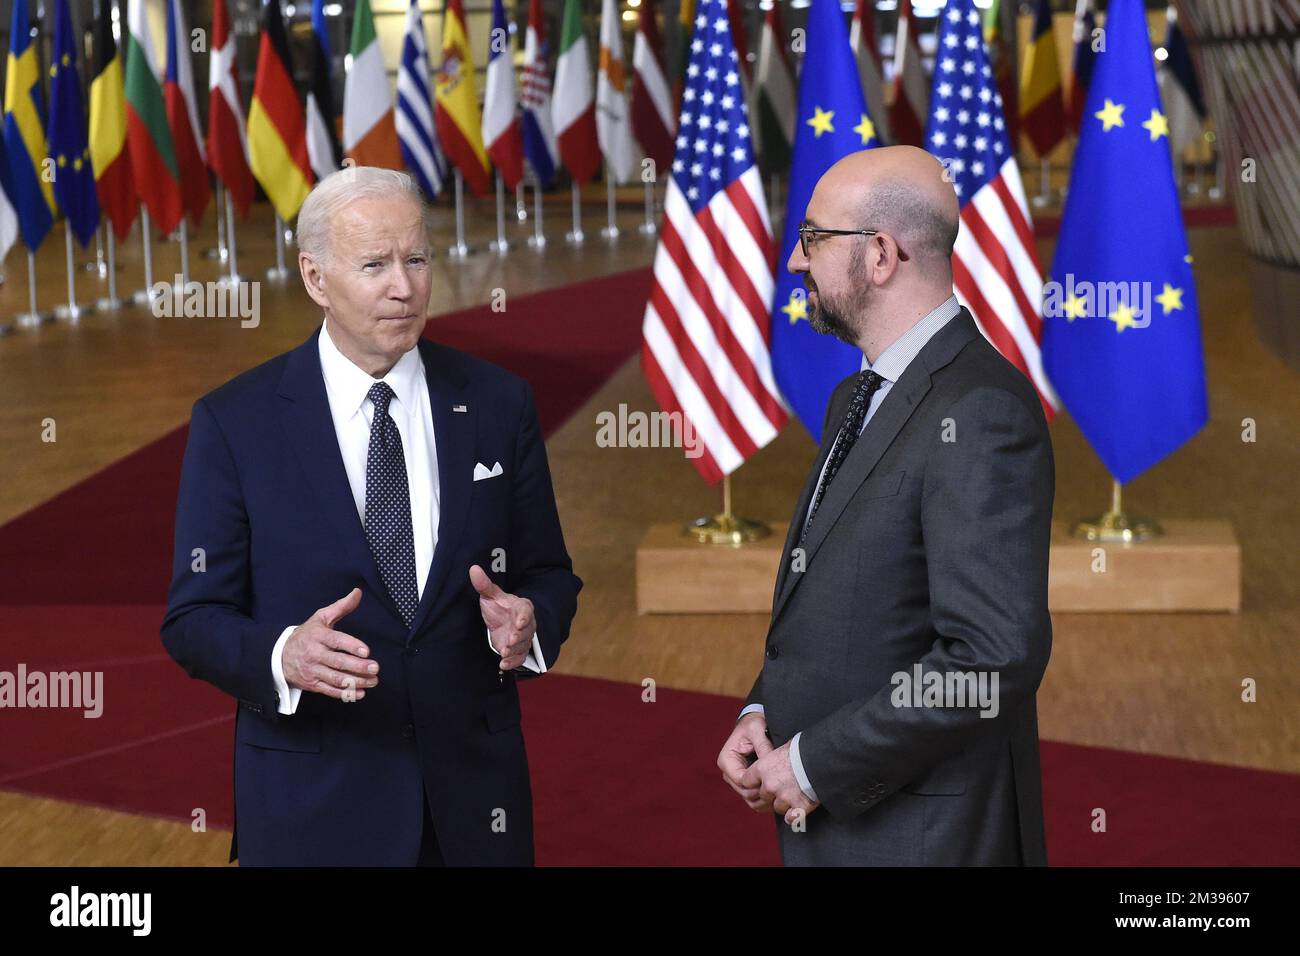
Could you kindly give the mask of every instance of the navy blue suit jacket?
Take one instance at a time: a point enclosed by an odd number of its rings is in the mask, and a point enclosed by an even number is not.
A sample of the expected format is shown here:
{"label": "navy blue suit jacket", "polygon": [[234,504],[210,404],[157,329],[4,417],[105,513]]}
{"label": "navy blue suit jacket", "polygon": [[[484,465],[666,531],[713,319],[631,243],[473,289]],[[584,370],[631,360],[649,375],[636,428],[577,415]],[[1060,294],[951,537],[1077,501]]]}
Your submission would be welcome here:
{"label": "navy blue suit jacket", "polygon": [[[239,376],[194,403],[177,507],[173,575],[161,636],[168,651],[192,677],[208,681],[238,700],[234,766],[236,825],[230,856],[245,865],[411,865],[418,857],[426,792],[443,857],[449,865],[533,863],[532,804],[514,670],[499,677],[499,658],[490,646],[468,569],[477,562],[508,592],[532,599],[547,669],[554,665],[575,613],[581,581],[573,575],[557,514],[547,459],[529,384],[494,365],[422,339],[419,343],[430,393],[440,488],[438,539],[429,575],[412,625],[404,623],[378,575],[349,486],[331,417],[318,354],[317,331],[303,345]],[[305,691],[294,715],[279,715],[271,668],[272,650],[281,632],[356,588],[363,590],[359,607],[335,627],[365,642],[380,665],[379,685],[351,704]],[[499,463],[503,476],[473,482],[475,463]],[[492,571],[503,553],[505,571]]]}

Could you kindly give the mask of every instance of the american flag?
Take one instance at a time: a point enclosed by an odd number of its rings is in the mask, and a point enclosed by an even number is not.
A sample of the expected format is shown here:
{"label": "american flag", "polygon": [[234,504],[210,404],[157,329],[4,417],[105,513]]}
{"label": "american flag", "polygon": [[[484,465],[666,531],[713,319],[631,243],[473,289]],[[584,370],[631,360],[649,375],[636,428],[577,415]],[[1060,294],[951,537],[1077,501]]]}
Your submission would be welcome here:
{"label": "american flag", "polygon": [[730,32],[726,0],[698,0],[660,240],[654,263],[654,279],[643,323],[643,371],[661,408],[682,414],[697,434],[703,452],[692,461],[710,484],[728,474],[775,437],[788,418],[772,374],[768,320],[774,284],[773,267],[774,243],[754,154],[737,54]]}
{"label": "american flag", "polygon": [[959,301],[971,312],[986,338],[1033,381],[1049,421],[1056,410],[1056,398],[1043,369],[1040,351],[1042,329],[1041,308],[1043,283],[1024,191],[1005,126],[1002,99],[997,90],[982,33],[982,18],[973,0],[948,0],[941,21],[924,146],[944,163],[960,202],[961,225],[953,257],[954,285]]}

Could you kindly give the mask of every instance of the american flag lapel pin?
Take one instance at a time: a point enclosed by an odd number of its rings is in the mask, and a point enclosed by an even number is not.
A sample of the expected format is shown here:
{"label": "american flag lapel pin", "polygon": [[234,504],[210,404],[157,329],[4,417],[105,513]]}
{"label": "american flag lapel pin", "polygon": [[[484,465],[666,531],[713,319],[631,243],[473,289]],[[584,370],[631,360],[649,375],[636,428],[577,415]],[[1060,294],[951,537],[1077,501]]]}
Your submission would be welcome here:
{"label": "american flag lapel pin", "polygon": [[460,405],[455,405],[452,410],[453,412],[462,413],[467,413],[467,406],[462,404]]}

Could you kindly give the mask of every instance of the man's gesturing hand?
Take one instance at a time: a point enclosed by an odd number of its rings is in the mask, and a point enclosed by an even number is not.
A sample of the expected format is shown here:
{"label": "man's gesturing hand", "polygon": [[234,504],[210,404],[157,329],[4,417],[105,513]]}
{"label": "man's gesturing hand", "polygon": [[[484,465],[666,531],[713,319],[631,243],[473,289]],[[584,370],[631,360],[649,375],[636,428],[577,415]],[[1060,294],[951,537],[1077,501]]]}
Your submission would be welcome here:
{"label": "man's gesturing hand", "polygon": [[725,781],[740,795],[751,808],[757,811],[770,809],[770,802],[765,803],[761,798],[758,785],[746,786],[742,783],[749,766],[748,757],[753,756],[761,758],[774,749],[766,733],[766,722],[763,713],[751,712],[740,719],[720,752],[717,763]]}
{"label": "man's gesturing hand", "polygon": [[335,624],[360,604],[361,590],[355,587],[348,595],[313,614],[311,618],[292,632],[283,649],[282,668],[287,683],[302,690],[319,693],[338,699],[358,700],[364,697],[364,688],[377,686],[378,663],[368,659],[369,649],[363,642],[345,633],[333,629]]}
{"label": "man's gesturing hand", "polygon": [[470,581],[478,593],[482,617],[488,629],[492,645],[501,657],[499,667],[503,672],[520,666],[530,650],[537,627],[533,603],[529,599],[506,593],[490,579],[480,566],[474,565],[469,570]]}
{"label": "man's gesturing hand", "polygon": [[784,816],[786,824],[793,824],[796,815],[793,811],[801,811],[806,815],[818,805],[809,801],[800,787],[794,774],[790,758],[790,745],[788,741],[779,748],[772,749],[748,768],[741,781],[741,786],[749,791],[757,788],[759,805],[749,804],[755,809],[773,811]]}

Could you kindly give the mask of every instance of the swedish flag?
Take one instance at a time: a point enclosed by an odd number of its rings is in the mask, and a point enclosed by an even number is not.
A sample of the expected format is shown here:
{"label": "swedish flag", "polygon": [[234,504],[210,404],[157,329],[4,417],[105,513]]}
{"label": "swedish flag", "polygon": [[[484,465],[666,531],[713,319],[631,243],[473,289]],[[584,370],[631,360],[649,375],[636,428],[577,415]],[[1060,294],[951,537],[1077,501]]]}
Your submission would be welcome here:
{"label": "swedish flag", "polygon": [[1161,109],[1142,0],[1111,0],[1106,26],[1106,54],[1097,57],[1089,89],[1051,279],[1044,291],[1043,364],[1060,398],[1116,481],[1126,483],[1187,442],[1209,419],[1196,291],[1172,168],[1166,117]]}
{"label": "swedish flag", "polygon": [[798,239],[798,230],[816,183],[826,170],[845,155],[879,145],[865,102],[856,63],[838,0],[812,0],[807,19],[806,44],[799,84],[795,141],[780,256],[777,265],[771,331],[773,371],[782,396],[818,442],[827,404],[837,382],[861,369],[862,353],[832,336],[816,333],[809,323],[803,276],[791,274],[785,267]]}
{"label": "swedish flag", "polygon": [[42,175],[47,157],[44,114],[42,106],[37,48],[28,12],[27,0],[14,0],[10,34],[11,46],[7,63],[4,99],[4,137],[11,181],[15,191],[11,195],[18,214],[21,233],[29,250],[36,250],[52,226],[56,207],[50,178]]}

